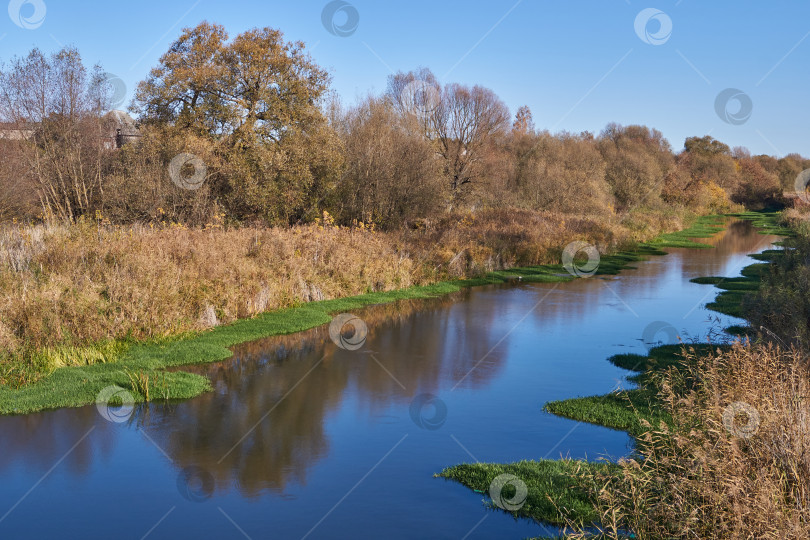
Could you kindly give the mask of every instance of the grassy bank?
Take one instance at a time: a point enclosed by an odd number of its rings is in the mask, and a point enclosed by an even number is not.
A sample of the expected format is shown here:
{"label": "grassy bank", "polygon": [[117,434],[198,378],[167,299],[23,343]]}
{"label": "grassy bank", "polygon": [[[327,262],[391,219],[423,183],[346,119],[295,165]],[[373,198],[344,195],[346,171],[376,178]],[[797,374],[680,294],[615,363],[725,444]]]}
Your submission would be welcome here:
{"label": "grassy bank", "polygon": [[[806,468],[803,415],[790,417],[798,403],[789,402],[810,379],[805,358],[796,352],[784,352],[759,344],[748,347],[706,344],[689,346],[671,345],[654,348],[646,355],[622,354],[608,359],[616,365],[635,372],[636,389],[547,403],[544,409],[560,416],[629,432],[637,442],[633,456],[616,464],[563,460],[526,461],[515,464],[464,464],[444,469],[439,475],[485,494],[496,475],[509,471],[528,485],[527,503],[513,514],[578,530],[577,536],[590,536],[596,530],[610,538],[625,537],[630,530],[642,537],[731,537],[748,527],[766,537],[799,537],[807,532],[808,514],[802,507],[791,508],[792,496],[804,501],[806,480],[796,479],[797,472]],[[746,313],[744,305],[758,295],[763,282],[770,282],[776,267],[762,262],[747,267],[740,278],[703,277],[693,281],[721,286],[723,291],[711,307],[724,313],[740,316]],[[761,421],[754,436],[764,438],[765,447],[754,447],[725,424],[748,420],[746,410],[729,412],[730,403],[754,407]],[[762,234],[794,235],[775,214],[745,214],[735,216],[753,221]],[[755,258],[761,261],[780,261],[787,252],[772,249]],[[773,388],[785,389],[784,395],[775,395]],[[737,328],[738,333],[752,333],[750,328]]]}
{"label": "grassy bank", "polygon": [[[592,493],[592,487],[582,480],[586,475],[615,474],[618,470],[617,466],[607,463],[590,463],[578,460],[560,459],[562,460],[529,460],[506,464],[462,464],[445,469],[438,476],[456,481],[482,494],[487,494],[494,479],[501,475],[508,474],[518,478],[529,488],[523,505],[512,513],[516,517],[532,519],[557,525],[565,525],[570,523],[589,524],[598,521],[599,517]],[[515,496],[515,487],[510,488],[505,486],[500,495],[508,500]],[[487,503],[491,508],[498,508],[495,503]]]}
{"label": "grassy bank", "polygon": [[[490,485],[498,475],[508,473],[517,476],[528,488],[526,503],[512,515],[560,526],[587,527],[599,524],[600,517],[596,482],[620,473],[620,468],[615,464],[603,461],[591,462],[580,460],[552,460],[524,461],[510,464],[466,463],[446,468],[436,476],[458,482],[480,493],[487,493]],[[631,378],[638,383],[638,388],[603,395],[574,398],[546,403],[544,408],[551,413],[574,420],[626,431],[637,439],[649,431],[650,426],[672,425],[672,418],[665,409],[660,392],[660,377],[672,367],[683,366],[686,359],[681,345],[666,345],[651,349],[647,356],[629,354],[617,355],[608,359],[613,363],[637,374]],[[707,355],[718,348],[708,345],[690,347],[689,355]]]}
{"label": "grassy bank", "polygon": [[[425,298],[451,293],[470,286],[505,283],[515,280],[543,282],[566,281],[573,278],[561,264],[537,264],[483,272],[469,261],[463,273],[479,276],[459,279],[436,279],[448,272],[434,274],[434,283],[406,286],[414,275],[395,271],[384,274],[394,252],[389,247],[390,239],[381,239],[378,233],[331,228],[327,224],[290,233],[298,236],[299,247],[288,246],[286,251],[311,250],[330,263],[345,255],[344,246],[362,251],[360,261],[352,264],[362,267],[357,286],[362,287],[363,281],[387,279],[386,290],[327,300],[294,301],[288,307],[257,313],[208,330],[197,329],[188,318],[179,317],[174,323],[179,329],[175,332],[132,332],[84,345],[67,345],[57,342],[7,359],[0,366],[0,373],[8,383],[0,386],[0,414],[18,414],[53,408],[81,406],[93,402],[101,389],[114,384],[130,390],[137,401],[152,399],[185,399],[210,390],[207,378],[177,370],[167,372],[165,368],[223,360],[231,355],[230,346],[268,336],[292,333],[328,323],[334,314],[359,309],[364,306],[411,298]],[[149,238],[157,240],[170,233],[175,240],[171,258],[183,260],[178,254],[193,252],[187,260],[200,259],[205,234],[209,241],[235,255],[242,250],[238,247],[224,245],[236,239],[247,244],[248,253],[240,256],[254,265],[270,256],[260,248],[267,240],[252,241],[252,231],[234,231],[229,238],[224,231],[157,231],[148,237],[131,241],[135,253],[145,248]],[[649,256],[666,254],[661,248],[679,245],[690,238],[717,231],[721,217],[698,218],[690,229],[653,238],[649,242],[632,244],[632,250],[620,250],[601,257],[597,274],[614,274]],[[481,236],[479,251],[495,244],[480,229],[448,233],[456,242],[461,234],[470,242]],[[519,257],[515,260],[560,260],[560,246],[549,246],[541,252]],[[103,257],[124,265],[131,254],[117,244]],[[85,240],[89,230],[95,237],[114,243],[107,235],[124,236],[121,232],[88,229],[74,234]],[[568,233],[591,234],[581,224],[574,228],[568,223]],[[218,275],[226,274],[233,265],[212,265]],[[518,241],[513,247],[513,254],[528,248]],[[159,323],[167,328],[169,324],[164,313]],[[153,276],[154,280],[167,280],[165,275]],[[214,318],[222,319],[221,311],[216,309]],[[100,317],[106,315],[102,309],[93,313]],[[431,282],[426,273],[418,280]],[[223,289],[223,295],[240,295]],[[30,272],[33,258],[25,266]],[[259,255],[251,255],[250,249],[258,250]],[[456,264],[451,260],[445,266],[449,268]],[[611,249],[608,242],[601,249]],[[372,276],[375,266],[381,269]],[[162,316],[158,310],[152,317]]]}

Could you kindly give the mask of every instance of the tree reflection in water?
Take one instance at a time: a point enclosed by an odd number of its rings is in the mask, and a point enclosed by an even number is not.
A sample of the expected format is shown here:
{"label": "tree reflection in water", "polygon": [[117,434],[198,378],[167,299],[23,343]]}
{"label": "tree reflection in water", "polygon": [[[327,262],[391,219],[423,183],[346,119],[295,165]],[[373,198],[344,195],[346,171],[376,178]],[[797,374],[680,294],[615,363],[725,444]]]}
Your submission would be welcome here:
{"label": "tree reflection in water", "polygon": [[[171,456],[179,468],[196,465],[212,473],[218,487],[235,486],[244,496],[257,497],[264,489],[282,493],[290,482],[305,484],[308,469],[330,451],[324,425],[329,414],[337,409],[349,393],[367,415],[393,404],[406,413],[411,399],[422,392],[438,392],[464,377],[482,358],[487,357],[467,377],[464,383],[474,387],[484,383],[498,371],[502,355],[492,347],[500,337],[485,331],[469,332],[464,328],[485,328],[493,322],[481,319],[482,313],[464,301],[471,292],[465,291],[438,299],[405,301],[372,307],[357,313],[370,327],[366,345],[358,351],[344,351],[330,341],[326,326],[295,335],[270,338],[236,347],[234,357],[227,362],[193,368],[212,379],[215,391],[175,407],[147,407],[139,410],[139,420],[148,434]],[[490,317],[498,317],[497,310],[492,310]]]}

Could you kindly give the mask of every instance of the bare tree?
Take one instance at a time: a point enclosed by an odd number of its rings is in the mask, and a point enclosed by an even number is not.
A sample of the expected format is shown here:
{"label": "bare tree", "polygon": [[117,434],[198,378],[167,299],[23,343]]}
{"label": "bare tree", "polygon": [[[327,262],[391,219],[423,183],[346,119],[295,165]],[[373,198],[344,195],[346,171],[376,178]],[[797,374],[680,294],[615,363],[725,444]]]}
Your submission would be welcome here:
{"label": "bare tree", "polygon": [[104,95],[104,90],[97,87],[103,82],[98,66],[94,69],[90,78],[77,50],[73,48],[65,48],[48,57],[36,48],[23,58],[15,57],[9,67],[0,72],[0,118],[15,126],[20,136],[19,147],[28,165],[29,173],[38,188],[38,195],[46,213],[61,219],[72,219],[89,211],[101,191],[101,158],[104,146],[98,109],[93,108],[92,95]]}
{"label": "bare tree", "polygon": [[507,107],[491,90],[478,86],[470,87],[451,83],[443,88],[439,105],[431,115],[432,123],[439,146],[439,152],[445,160],[451,188],[455,194],[463,186],[474,181],[479,175],[478,165],[482,158],[482,154],[487,144],[508,128],[509,114]]}
{"label": "bare tree", "polygon": [[508,130],[510,117],[508,109],[492,90],[479,86],[471,87],[453,83],[442,87],[430,70],[423,68],[415,72],[397,73],[389,78],[388,97],[401,115],[414,117],[424,136],[436,143],[436,150],[445,162],[445,173],[454,196],[458,196],[461,188],[479,178],[482,170],[481,165],[485,149],[496,137]]}
{"label": "bare tree", "polygon": [[393,105],[388,101],[370,97],[347,113],[345,120],[346,129],[343,135],[347,166],[338,193],[337,210],[344,221],[371,221],[387,228],[394,228],[411,219],[432,216],[446,205],[447,187],[441,172],[441,159],[432,147],[432,143],[419,133],[403,128],[402,123],[408,119],[398,115]]}

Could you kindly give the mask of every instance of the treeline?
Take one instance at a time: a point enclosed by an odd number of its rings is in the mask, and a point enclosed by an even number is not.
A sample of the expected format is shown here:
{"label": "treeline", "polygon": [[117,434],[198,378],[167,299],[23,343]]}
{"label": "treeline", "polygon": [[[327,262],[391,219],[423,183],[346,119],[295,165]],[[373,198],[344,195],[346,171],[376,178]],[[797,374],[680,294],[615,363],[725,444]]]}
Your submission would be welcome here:
{"label": "treeline", "polygon": [[676,207],[696,212],[724,211],[737,204],[756,209],[778,204],[810,161],[794,153],[780,159],[730,147],[708,136],[688,138],[677,153],[659,131],[645,126],[608,125],[601,133],[551,133],[536,128],[530,109],[521,106],[514,118],[496,93],[483,87],[440,83],[428,69],[394,74],[383,95],[370,95],[353,107],[344,107],[330,90],[328,73],[313,62],[302,43],[285,41],[280,31],[268,28],[250,30],[231,39],[221,25],[203,23],[182,33],[138,87],[130,110],[137,117],[139,136],[118,150],[113,143],[116,123],[109,110],[113,92],[100,67],[85,68],[77,50],[68,47],[48,57],[37,49],[2,66],[0,73],[0,114],[4,123],[0,147],[0,219],[75,218],[100,215],[119,223],[165,221],[201,226],[215,218],[243,224],[284,225],[313,222],[328,212],[339,224],[365,223],[391,229],[417,225],[448,213],[487,208],[515,208],[602,217]]}

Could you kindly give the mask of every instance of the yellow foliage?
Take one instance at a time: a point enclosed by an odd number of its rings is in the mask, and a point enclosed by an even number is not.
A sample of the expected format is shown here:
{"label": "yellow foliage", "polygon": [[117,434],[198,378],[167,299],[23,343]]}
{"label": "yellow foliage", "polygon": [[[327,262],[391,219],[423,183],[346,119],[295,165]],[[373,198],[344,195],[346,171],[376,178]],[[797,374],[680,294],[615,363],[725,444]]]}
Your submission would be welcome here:
{"label": "yellow foliage", "polygon": [[715,213],[722,213],[730,210],[731,204],[726,190],[721,187],[713,181],[709,181],[705,186],[706,191],[708,194],[708,207]]}

